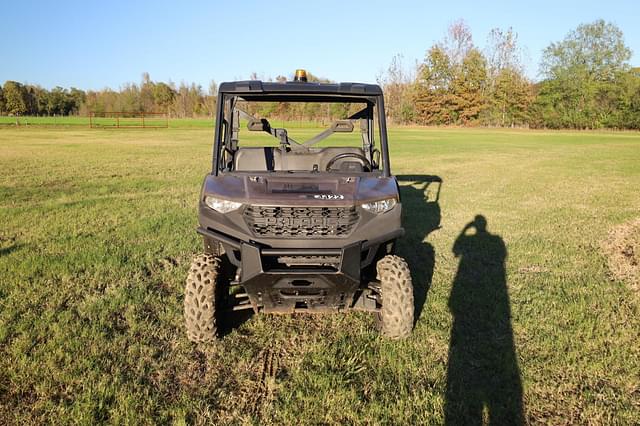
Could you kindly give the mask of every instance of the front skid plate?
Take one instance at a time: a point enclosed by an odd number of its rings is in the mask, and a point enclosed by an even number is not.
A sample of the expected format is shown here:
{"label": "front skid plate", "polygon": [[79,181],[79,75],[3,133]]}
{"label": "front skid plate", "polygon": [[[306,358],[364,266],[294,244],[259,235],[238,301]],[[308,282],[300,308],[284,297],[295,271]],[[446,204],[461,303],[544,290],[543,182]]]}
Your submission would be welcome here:
{"label": "front skid plate", "polygon": [[354,296],[359,287],[359,281],[352,280],[340,273],[312,274],[265,273],[256,276],[242,284],[249,296],[256,305],[260,306],[265,313],[276,312],[290,313],[301,310],[314,311],[335,311],[352,307]]}
{"label": "front skid plate", "polygon": [[347,309],[376,310],[375,301],[365,297],[359,297],[364,293],[361,289],[361,244],[357,243],[341,249],[341,260],[339,269],[321,268],[304,269],[300,268],[273,269],[265,271],[260,248],[249,244],[242,244],[241,254],[242,264],[242,279],[240,283],[248,295],[252,305],[266,313],[276,312],[289,313],[300,311],[336,311]]}

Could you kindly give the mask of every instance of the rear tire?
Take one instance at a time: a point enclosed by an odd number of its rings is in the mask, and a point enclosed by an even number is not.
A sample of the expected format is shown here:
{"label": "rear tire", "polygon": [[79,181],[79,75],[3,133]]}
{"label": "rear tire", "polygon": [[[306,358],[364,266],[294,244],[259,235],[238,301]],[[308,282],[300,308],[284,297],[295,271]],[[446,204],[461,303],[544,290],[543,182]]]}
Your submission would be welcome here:
{"label": "rear tire", "polygon": [[411,333],[413,327],[414,317],[414,302],[413,287],[409,268],[406,262],[401,257],[393,255],[387,255],[378,261],[376,268],[378,277],[380,284],[381,302],[382,306],[378,318],[381,333],[385,336],[394,339],[400,339],[408,337]]}
{"label": "rear tire", "polygon": [[210,254],[201,254],[194,259],[191,265],[186,282],[184,305],[184,314],[187,336],[190,341],[200,343],[214,341],[217,335],[217,319],[218,314],[216,310],[220,297],[218,296],[223,286],[221,268],[221,258]]}

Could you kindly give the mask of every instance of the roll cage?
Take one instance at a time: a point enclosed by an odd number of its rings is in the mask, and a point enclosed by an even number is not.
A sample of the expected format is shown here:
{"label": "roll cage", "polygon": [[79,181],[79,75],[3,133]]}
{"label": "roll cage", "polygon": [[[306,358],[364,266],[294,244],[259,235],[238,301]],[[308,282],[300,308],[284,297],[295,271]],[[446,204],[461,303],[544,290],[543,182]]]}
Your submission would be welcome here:
{"label": "roll cage", "polygon": [[[376,169],[380,169],[385,177],[390,177],[389,157],[383,96],[379,86],[353,83],[344,83],[336,84],[297,82],[276,83],[253,81],[222,83],[219,90],[216,115],[212,170],[212,175],[216,176],[220,173],[230,171],[233,158],[239,150],[238,135],[241,120],[247,120],[248,130],[266,132],[278,140],[282,151],[308,151],[312,146],[336,132],[353,131],[354,123],[359,122],[362,139],[362,151],[365,158]],[[258,102],[311,102],[334,103],[364,103],[364,108],[344,119],[335,121],[325,130],[305,141],[297,141],[288,136],[287,129],[272,127],[268,120],[255,117],[240,108],[239,101]],[[375,143],[375,119],[377,119],[380,141],[379,153]]]}

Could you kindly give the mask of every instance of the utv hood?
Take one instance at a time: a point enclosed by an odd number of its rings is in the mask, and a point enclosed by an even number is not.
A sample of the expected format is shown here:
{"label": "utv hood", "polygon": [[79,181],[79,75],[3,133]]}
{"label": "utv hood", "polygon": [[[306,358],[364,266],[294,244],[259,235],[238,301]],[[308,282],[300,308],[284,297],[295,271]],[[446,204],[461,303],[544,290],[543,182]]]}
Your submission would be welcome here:
{"label": "utv hood", "polygon": [[396,180],[392,177],[372,176],[338,176],[327,174],[313,174],[299,175],[295,174],[273,175],[267,175],[223,174],[218,176],[208,175],[204,183],[202,196],[211,195],[245,204],[271,206],[275,205],[292,206],[326,205],[341,206],[347,206],[394,197],[398,199],[398,189]]}

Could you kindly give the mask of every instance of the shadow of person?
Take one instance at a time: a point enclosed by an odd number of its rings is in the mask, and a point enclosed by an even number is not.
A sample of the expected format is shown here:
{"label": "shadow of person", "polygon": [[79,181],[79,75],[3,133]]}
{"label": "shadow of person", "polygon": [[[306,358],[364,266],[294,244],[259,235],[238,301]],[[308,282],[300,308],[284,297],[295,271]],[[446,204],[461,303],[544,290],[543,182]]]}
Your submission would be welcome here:
{"label": "shadow of person", "polygon": [[518,425],[523,424],[522,388],[513,337],[509,298],[506,285],[505,265],[507,250],[502,238],[487,231],[487,220],[479,214],[474,220],[466,225],[453,245],[453,253],[460,261],[449,299],[449,307],[453,316],[453,324],[450,341],[447,380],[445,424],[454,425],[495,424]]}
{"label": "shadow of person", "polygon": [[415,310],[414,321],[417,322],[422,312],[432,280],[435,262],[435,251],[432,245],[425,240],[429,234],[440,228],[441,214],[439,199],[442,184],[442,180],[439,176],[425,175],[402,175],[397,177],[401,185],[400,189],[403,212],[402,222],[405,229],[405,236],[400,240],[398,248],[399,253],[408,263],[412,272],[412,279],[414,286],[414,304]]}

